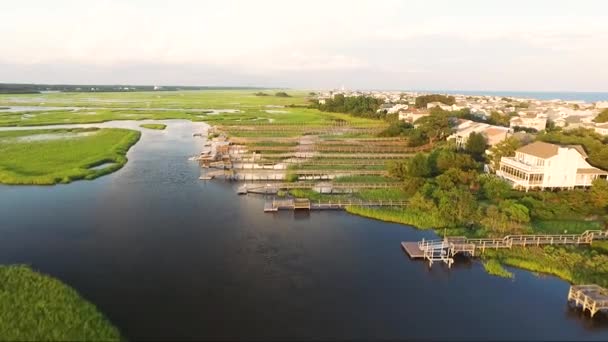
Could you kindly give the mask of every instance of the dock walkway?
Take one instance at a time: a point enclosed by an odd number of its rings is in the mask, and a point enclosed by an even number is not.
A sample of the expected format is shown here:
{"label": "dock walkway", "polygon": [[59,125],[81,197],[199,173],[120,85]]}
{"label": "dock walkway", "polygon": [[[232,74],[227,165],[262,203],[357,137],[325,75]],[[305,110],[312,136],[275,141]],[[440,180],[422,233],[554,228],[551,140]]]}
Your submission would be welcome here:
{"label": "dock walkway", "polygon": [[523,247],[530,246],[553,245],[578,245],[585,244],[589,245],[595,240],[604,240],[608,239],[608,230],[588,230],[580,234],[542,234],[520,235],[508,235],[501,239],[471,239],[464,237],[447,237],[441,240],[424,240],[416,242],[402,242],[401,245],[410,258],[422,258],[428,260],[431,267],[434,261],[442,261],[451,266],[455,254],[465,254],[473,257],[486,249],[512,248],[514,246],[519,246]]}
{"label": "dock walkway", "polygon": [[378,207],[385,207],[389,206],[393,207],[406,206],[409,201],[388,201],[384,200],[372,201],[359,201],[355,200],[337,201],[311,201],[308,199],[293,198],[281,199],[270,199],[265,202],[264,209],[265,212],[275,212],[279,210],[296,210],[300,209],[313,210],[342,210],[349,206]]}

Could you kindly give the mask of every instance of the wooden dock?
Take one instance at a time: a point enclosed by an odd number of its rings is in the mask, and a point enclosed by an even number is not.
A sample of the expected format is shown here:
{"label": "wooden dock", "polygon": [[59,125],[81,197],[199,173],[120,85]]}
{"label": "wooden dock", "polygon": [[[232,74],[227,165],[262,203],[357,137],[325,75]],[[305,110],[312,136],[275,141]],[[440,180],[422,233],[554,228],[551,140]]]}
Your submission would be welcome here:
{"label": "wooden dock", "polygon": [[404,250],[408,255],[411,258],[423,258],[424,256],[424,251],[419,247],[418,242],[401,242],[401,245]]}
{"label": "wooden dock", "polygon": [[308,199],[293,198],[279,199],[275,198],[266,200],[264,207],[264,212],[275,212],[279,210],[297,210],[301,209],[312,210],[343,210],[347,207],[352,206],[377,207],[385,207],[389,206],[396,207],[408,205],[409,202],[405,201],[358,201],[354,200],[338,201],[311,201]]}
{"label": "wooden dock", "polygon": [[500,239],[469,239],[465,237],[447,237],[441,240],[424,240],[416,242],[402,242],[401,245],[411,258],[422,258],[429,261],[431,267],[434,261],[440,261],[444,262],[450,266],[453,262],[453,257],[457,254],[466,254],[474,257],[477,254],[482,253],[487,249],[511,248],[515,246],[525,247],[547,245],[589,245],[595,240],[604,240],[608,239],[608,230],[589,230],[579,234],[548,234],[510,235]]}
{"label": "wooden dock", "polygon": [[571,285],[568,295],[568,303],[574,303],[575,307],[581,307],[584,312],[588,310],[592,318],[597,313],[601,311],[608,311],[608,290],[597,285]]}

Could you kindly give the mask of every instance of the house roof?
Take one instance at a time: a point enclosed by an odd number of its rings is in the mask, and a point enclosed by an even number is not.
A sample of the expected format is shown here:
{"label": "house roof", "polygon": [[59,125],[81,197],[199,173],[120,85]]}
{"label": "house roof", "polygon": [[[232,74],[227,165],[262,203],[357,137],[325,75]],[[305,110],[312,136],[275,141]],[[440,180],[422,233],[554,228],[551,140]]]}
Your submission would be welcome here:
{"label": "house roof", "polygon": [[516,151],[519,152],[531,155],[545,159],[552,157],[558,154],[559,145],[555,145],[539,141],[523,146]]}
{"label": "house roof", "polygon": [[558,154],[559,147],[570,148],[575,149],[584,159],[589,158],[584,149],[581,145],[566,145],[562,146],[548,143],[540,141],[537,141],[530,144],[523,146],[516,151],[526,154],[532,155],[541,158],[545,159],[550,158]]}
{"label": "house roof", "polygon": [[583,147],[580,145],[567,145],[567,147],[572,148],[578,151],[585,159],[589,157],[588,156],[585,151]]}
{"label": "house roof", "polygon": [[593,174],[608,175],[608,172],[605,171],[597,168],[581,168],[577,169],[577,174]]}

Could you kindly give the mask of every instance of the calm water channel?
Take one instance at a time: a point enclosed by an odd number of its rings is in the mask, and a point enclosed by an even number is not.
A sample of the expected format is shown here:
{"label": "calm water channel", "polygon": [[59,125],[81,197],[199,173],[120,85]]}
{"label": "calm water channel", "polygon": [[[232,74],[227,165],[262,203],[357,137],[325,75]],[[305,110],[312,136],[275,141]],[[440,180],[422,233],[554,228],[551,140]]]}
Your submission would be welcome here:
{"label": "calm water channel", "polygon": [[[338,212],[264,214],[262,197],[235,195],[235,184],[218,181],[205,183],[198,180],[199,167],[186,159],[201,149],[203,141],[191,135],[201,129],[186,121],[170,120],[166,131],[143,130],[142,140],[129,151],[129,163],[118,172],[95,180],[55,186],[0,186],[0,263],[26,263],[71,285],[106,314],[128,339],[401,339],[410,338],[467,340],[476,339],[579,339],[608,340],[608,319],[601,317],[593,320],[566,306],[568,284],[552,277],[539,277],[527,272],[515,270],[515,281],[486,275],[479,263],[459,260],[451,270],[438,265],[429,270],[426,263],[410,261],[400,248],[400,241],[433,237],[431,233],[418,231],[402,225],[378,222]],[[135,127],[141,122],[117,122],[94,126]]]}

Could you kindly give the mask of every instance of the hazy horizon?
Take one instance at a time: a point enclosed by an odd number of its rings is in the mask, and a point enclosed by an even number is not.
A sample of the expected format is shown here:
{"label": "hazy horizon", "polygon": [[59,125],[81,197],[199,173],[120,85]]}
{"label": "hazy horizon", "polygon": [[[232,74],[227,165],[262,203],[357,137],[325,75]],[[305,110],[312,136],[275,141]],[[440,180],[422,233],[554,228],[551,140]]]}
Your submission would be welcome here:
{"label": "hazy horizon", "polygon": [[114,0],[81,2],[65,0],[54,1],[27,0],[17,3],[0,3],[0,43],[4,47],[0,59],[0,83],[216,86],[312,89],[348,88],[352,89],[547,92],[608,92],[608,69],[604,65],[604,56],[608,55],[608,24],[604,15],[608,10],[608,3],[600,1],[525,1],[491,2],[474,0],[454,2],[446,1],[289,1],[227,1],[215,2],[143,0],[119,1]]}

